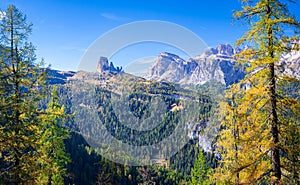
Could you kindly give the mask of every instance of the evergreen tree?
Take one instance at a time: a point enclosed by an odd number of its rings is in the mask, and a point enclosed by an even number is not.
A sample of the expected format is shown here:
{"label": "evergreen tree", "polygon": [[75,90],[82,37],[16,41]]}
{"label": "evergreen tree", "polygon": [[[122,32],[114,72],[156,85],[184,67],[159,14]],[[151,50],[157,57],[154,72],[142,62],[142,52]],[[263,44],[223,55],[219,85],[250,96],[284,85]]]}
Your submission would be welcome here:
{"label": "evergreen tree", "polygon": [[235,184],[262,184],[266,183],[273,184],[293,184],[299,181],[299,158],[295,157],[300,155],[299,144],[299,110],[300,106],[298,100],[281,91],[283,85],[295,80],[290,77],[280,74],[280,67],[282,67],[280,62],[281,56],[293,50],[299,50],[298,38],[286,32],[289,29],[294,28],[295,31],[299,31],[299,24],[289,12],[287,8],[287,3],[283,3],[278,0],[261,0],[257,1],[243,0],[243,10],[234,13],[237,20],[246,20],[250,25],[250,30],[236,43],[240,46],[250,46],[237,55],[239,63],[246,67],[247,74],[245,79],[236,85],[233,85],[227,93],[227,102],[223,102],[221,106],[224,113],[224,118],[222,122],[223,131],[220,132],[220,138],[218,143],[222,159],[214,177],[218,183]]}
{"label": "evergreen tree", "polygon": [[203,151],[200,151],[198,154],[198,156],[191,173],[191,183],[194,185],[206,185],[210,184],[209,181],[208,177],[209,169],[206,164],[206,160]]}
{"label": "evergreen tree", "polygon": [[59,105],[59,99],[56,86],[53,88],[51,99],[45,112],[45,114],[41,114],[40,118],[42,127],[41,132],[41,137],[39,140],[39,146],[38,151],[40,155],[38,160],[40,167],[40,172],[38,178],[37,184],[41,184],[54,185],[64,184],[64,177],[66,174],[66,166],[70,159],[68,155],[66,154],[64,141],[69,137],[69,131],[58,124],[63,122],[66,117],[64,106]]}
{"label": "evergreen tree", "polygon": [[0,100],[0,175],[1,183],[12,184],[33,184],[37,174],[36,151],[38,140],[39,127],[38,122],[38,103],[43,97],[43,86],[45,82],[45,77],[44,72],[40,69],[40,65],[36,63],[36,59],[33,45],[28,40],[32,25],[26,22],[26,18],[14,5],[9,6],[0,22]]}

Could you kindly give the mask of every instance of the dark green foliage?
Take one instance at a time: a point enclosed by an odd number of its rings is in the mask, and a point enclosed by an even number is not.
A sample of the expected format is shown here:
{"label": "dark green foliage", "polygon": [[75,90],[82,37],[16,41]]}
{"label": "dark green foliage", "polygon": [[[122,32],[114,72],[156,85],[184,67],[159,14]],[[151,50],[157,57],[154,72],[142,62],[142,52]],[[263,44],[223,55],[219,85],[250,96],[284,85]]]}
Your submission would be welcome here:
{"label": "dark green foliage", "polygon": [[209,168],[206,164],[206,159],[203,151],[199,151],[197,159],[192,170],[191,177],[191,181],[193,185],[203,185],[210,184],[209,181],[208,175],[209,173]]}
{"label": "dark green foliage", "polygon": [[93,151],[89,151],[88,149],[88,145],[83,137],[79,134],[75,132],[71,132],[71,137],[65,141],[66,147],[66,152],[70,154],[71,162],[68,164],[67,169],[67,176],[65,179],[65,184],[83,184],[87,185],[91,184],[95,184],[96,180],[97,180],[97,176],[100,170],[101,164],[100,166],[99,161],[101,161],[101,157]]}
{"label": "dark green foliage", "polygon": [[199,147],[196,146],[196,144],[197,140],[195,141],[191,141],[184,146],[177,154],[171,157],[170,161],[171,165],[171,169],[173,169],[181,173],[185,176],[187,177],[191,174],[191,170],[194,165],[195,162],[199,151]]}
{"label": "dark green foliage", "polygon": [[[109,86],[105,88],[91,84],[79,81],[73,81],[66,85],[61,87],[62,101],[65,102],[66,112],[71,113],[76,112],[75,118],[70,119],[66,124],[75,131],[84,131],[85,137],[78,135],[75,138],[73,132],[71,142],[67,141],[67,148],[71,155],[72,161],[76,161],[69,165],[68,171],[74,178],[68,178],[67,182],[72,183],[81,183],[90,184],[96,182],[99,184],[138,184],[148,180],[161,184],[178,184],[186,179],[188,180],[198,153],[199,147],[195,146],[198,141],[191,141],[175,155],[170,159],[169,164],[165,167],[159,167],[154,166],[145,168],[130,167],[110,162],[95,153],[90,146],[98,145],[89,139],[87,144],[85,139],[92,138],[97,142],[97,134],[95,135],[98,123],[105,125],[107,131],[115,137],[125,143],[129,143],[135,145],[145,145],[157,143],[172,133],[177,125],[181,115],[176,111],[171,111],[175,105],[179,106],[184,101],[185,105],[194,107],[193,112],[184,112],[189,116],[194,117],[196,121],[205,124],[209,119],[213,101],[208,94],[197,93],[194,89],[181,89],[169,83],[161,82],[150,82],[138,81],[132,77],[124,78],[117,85],[120,90],[123,86],[130,90],[120,95],[119,91]],[[133,118],[143,120],[149,118],[149,120],[156,120],[152,117],[161,110],[153,109],[153,107],[163,107],[164,113],[160,123],[153,129],[148,131],[144,131],[134,130],[122,123],[131,122]],[[149,176],[142,177],[146,172]],[[75,142],[78,138],[81,144]],[[93,110],[97,110],[96,116]],[[126,116],[131,113],[134,116]],[[169,148],[163,148],[160,150],[166,150]],[[86,172],[81,170],[86,168]],[[128,81],[133,84],[126,83]]]}

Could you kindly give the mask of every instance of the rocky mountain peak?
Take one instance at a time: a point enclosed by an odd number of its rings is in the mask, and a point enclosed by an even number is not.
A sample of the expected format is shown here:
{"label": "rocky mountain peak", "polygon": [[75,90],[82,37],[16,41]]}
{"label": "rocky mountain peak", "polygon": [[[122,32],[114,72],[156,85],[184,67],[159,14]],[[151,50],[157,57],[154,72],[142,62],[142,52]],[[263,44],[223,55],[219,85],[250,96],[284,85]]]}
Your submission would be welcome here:
{"label": "rocky mountain peak", "polygon": [[[203,54],[187,60],[182,60],[179,56],[169,53],[164,52],[159,55],[156,59],[152,67],[148,71],[148,72],[144,77],[147,79],[151,79],[163,81],[167,81],[175,83],[184,84],[202,84],[209,81],[217,81],[222,83],[228,86],[239,81],[244,78],[245,74],[242,68],[235,66],[237,60],[232,56],[239,53],[243,50],[248,48],[246,47],[242,49],[240,48],[235,48],[228,44],[221,44],[214,48],[210,48]],[[294,51],[282,56],[282,59],[277,67],[280,74],[283,74],[300,79],[300,51]]]}
{"label": "rocky mountain peak", "polygon": [[207,50],[204,54],[191,59],[185,60],[174,54],[164,52],[159,54],[155,61],[153,65],[148,72],[144,77],[148,79],[160,80],[172,82],[182,84],[202,84],[211,80],[218,81],[224,84],[229,85],[243,78],[244,74],[242,70],[238,68],[235,68],[235,60],[231,57],[239,51],[228,44],[220,44],[215,48],[211,48]]}
{"label": "rocky mountain peak", "polygon": [[97,72],[102,73],[107,70],[109,69],[109,65],[108,60],[106,57],[103,57],[101,56],[98,62],[97,67]]}
{"label": "rocky mountain peak", "polygon": [[180,63],[185,61],[177,55],[171,53],[165,52],[161,52],[163,53],[160,53],[157,59],[157,60],[164,61],[171,61],[178,62]]}
{"label": "rocky mountain peak", "polygon": [[242,49],[235,47],[237,48],[235,48],[228,44],[220,44],[215,48],[211,48],[207,49],[204,53],[204,55],[200,56],[198,56],[198,58],[201,57],[205,57],[213,55],[215,56],[229,58],[227,57],[232,57],[233,55],[241,52],[242,50]]}
{"label": "rocky mountain peak", "polygon": [[171,53],[165,52],[163,52],[159,54],[159,57],[172,58],[178,58],[180,57],[176,55]]}
{"label": "rocky mountain peak", "polygon": [[113,63],[111,62],[109,63],[108,59],[105,57],[101,56],[98,62],[97,67],[97,71],[98,73],[102,73],[106,71],[111,72],[115,72],[119,73],[122,72],[122,67],[115,67]]}
{"label": "rocky mountain peak", "polygon": [[232,56],[234,53],[234,49],[231,45],[227,44],[219,44],[216,49],[218,55]]}

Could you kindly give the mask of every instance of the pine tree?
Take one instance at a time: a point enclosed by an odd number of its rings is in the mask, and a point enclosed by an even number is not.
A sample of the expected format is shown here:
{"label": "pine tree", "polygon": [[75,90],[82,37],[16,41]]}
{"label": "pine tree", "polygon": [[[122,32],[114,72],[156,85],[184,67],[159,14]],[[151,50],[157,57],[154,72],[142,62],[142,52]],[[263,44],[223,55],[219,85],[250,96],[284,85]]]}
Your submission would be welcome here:
{"label": "pine tree", "polygon": [[[220,132],[220,138],[218,143],[222,159],[219,167],[214,176],[217,182],[229,184],[258,184],[262,183],[277,184],[285,183],[292,184],[299,181],[299,157],[299,138],[299,112],[300,106],[299,101],[281,91],[281,87],[296,79],[280,74],[280,62],[281,56],[293,50],[299,50],[298,38],[287,33],[288,29],[294,28],[295,31],[299,31],[299,23],[290,15],[286,4],[278,0],[263,0],[255,1],[243,0],[243,10],[234,13],[237,20],[246,20],[250,25],[250,29],[236,44],[240,46],[250,46],[237,55],[238,63],[246,67],[247,74],[245,79],[236,85],[233,85],[227,93],[227,102],[222,103],[221,107],[224,111],[224,118],[222,122],[223,131]],[[294,133],[289,135],[288,131]]]}
{"label": "pine tree", "polygon": [[203,152],[201,150],[198,154],[198,156],[193,168],[191,172],[191,183],[194,185],[206,185],[210,184],[209,181],[208,177],[209,169],[206,164],[206,160]]}
{"label": "pine tree", "polygon": [[36,59],[33,45],[28,40],[32,25],[26,22],[26,18],[14,5],[9,6],[0,22],[0,50],[0,124],[0,178],[4,184],[33,184],[37,170],[36,157],[37,159],[36,151],[38,140],[39,127],[38,122],[38,103],[43,97],[43,86],[45,82],[45,74],[41,69],[39,64],[35,63]]}
{"label": "pine tree", "polygon": [[42,127],[41,132],[41,137],[39,140],[39,146],[38,151],[40,155],[38,160],[40,167],[40,172],[38,178],[37,184],[41,184],[54,185],[64,184],[64,177],[66,174],[66,166],[70,161],[70,157],[66,154],[64,141],[69,137],[69,133],[67,129],[63,128],[61,123],[68,115],[65,114],[64,106],[59,105],[59,99],[57,90],[57,86],[53,88],[51,99],[44,114],[41,114],[40,118]]}

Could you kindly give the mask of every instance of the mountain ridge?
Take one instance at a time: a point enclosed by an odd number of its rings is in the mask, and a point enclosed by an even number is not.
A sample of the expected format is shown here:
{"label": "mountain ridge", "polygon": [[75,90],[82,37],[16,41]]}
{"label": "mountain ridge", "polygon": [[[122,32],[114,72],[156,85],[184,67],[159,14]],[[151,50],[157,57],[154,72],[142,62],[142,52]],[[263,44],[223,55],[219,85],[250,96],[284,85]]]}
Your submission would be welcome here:
{"label": "mountain ridge", "polygon": [[[237,62],[233,55],[240,53],[243,49],[239,48],[235,48],[228,44],[220,44],[215,48],[209,48],[202,54],[189,59],[185,60],[176,55],[165,52],[161,53],[155,60],[152,66],[144,77],[149,80],[166,81],[179,84],[186,84],[201,85],[210,81],[216,81],[228,86],[239,81],[245,77],[246,73],[241,66],[236,66]],[[300,51],[293,51],[282,56],[276,67],[279,75],[286,75],[300,80]]]}
{"label": "mountain ridge", "polygon": [[160,54],[156,59],[153,66],[149,69],[147,74],[144,77],[147,79],[152,80],[167,81],[175,83],[184,84],[203,84],[210,81],[217,81],[227,85],[227,86],[238,81],[242,79],[245,75],[241,68],[235,66],[236,61],[233,59],[233,55],[241,51],[240,49],[234,48],[228,44],[221,44],[214,48],[210,48],[203,53],[203,54],[187,60],[182,59],[178,56],[173,54],[171,55],[165,52]]}
{"label": "mountain ridge", "polygon": [[[236,60],[233,56],[243,50],[239,48],[235,48],[228,44],[220,44],[215,48],[209,48],[202,54],[186,60],[182,59],[178,55],[167,52],[163,52],[158,55],[154,61],[154,64],[149,68],[147,73],[142,77],[148,80],[167,81],[172,83],[181,84],[201,85],[207,82],[214,81],[220,82],[227,86],[237,82],[245,77],[245,73],[241,67],[236,67]],[[300,51],[294,51],[283,56],[277,67],[281,74],[288,75],[300,80]],[[113,63],[108,61],[106,57],[101,56],[98,61],[96,73],[103,76],[116,74],[125,72],[121,67],[115,67]],[[68,71],[67,72],[56,70],[50,70],[50,83],[65,83],[68,79],[73,80],[78,77],[81,78],[83,71],[74,72]]]}

